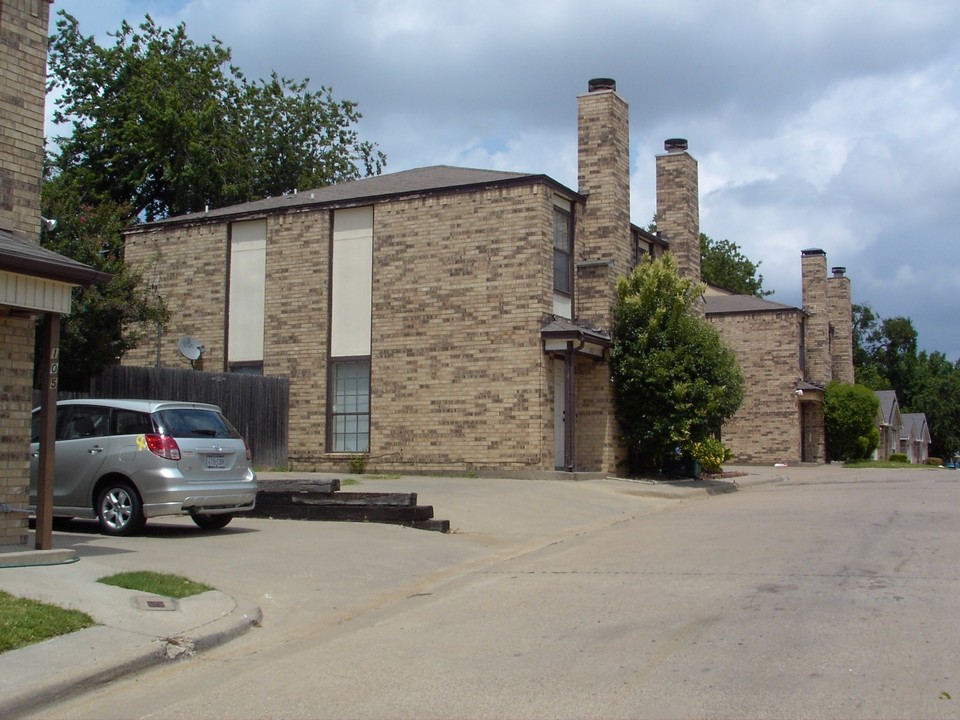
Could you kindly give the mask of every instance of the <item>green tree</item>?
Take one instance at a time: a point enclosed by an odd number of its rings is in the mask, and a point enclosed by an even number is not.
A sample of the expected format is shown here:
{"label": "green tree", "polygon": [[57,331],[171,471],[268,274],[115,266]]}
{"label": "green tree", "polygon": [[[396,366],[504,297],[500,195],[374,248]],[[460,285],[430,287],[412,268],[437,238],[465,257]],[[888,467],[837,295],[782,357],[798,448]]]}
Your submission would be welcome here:
{"label": "green tree", "polygon": [[927,353],[922,351],[917,358],[917,372],[915,378],[915,391],[909,411],[923,412],[926,417],[931,437],[930,455],[946,459],[950,458],[960,450],[960,371],[960,363],[951,363],[942,352]]}
{"label": "green tree", "polygon": [[[123,262],[120,231],[129,218],[129,208],[106,201],[91,205],[81,202],[71,186],[54,181],[43,184],[42,203],[45,216],[59,218],[55,228],[41,231],[41,245],[112,275],[110,283],[74,289],[72,293],[72,310],[61,326],[59,387],[64,390],[87,390],[90,377],[109,365],[116,364],[127,350],[139,344],[143,337],[141,328],[163,326],[169,317],[166,306],[143,280],[142,276]],[[37,342],[37,353],[41,352],[42,343]]]}
{"label": "green tree", "polygon": [[231,51],[214,37],[209,45],[197,44],[187,36],[184,23],[170,30],[158,26],[149,15],[136,29],[123,20],[109,47],[98,46],[93,37],[81,34],[78,20],[61,10],[50,44],[48,90],[60,90],[54,99],[54,122],[72,124],[72,133],[58,139],[53,175],[69,175],[68,181],[83,190],[84,202],[110,201],[129,206],[133,217],[151,220],[303,189],[303,183],[316,187],[380,172],[387,158],[372,143],[360,141],[354,126],[361,116],[354,102],[335,100],[327,87],[310,93],[307,81],[297,82],[272,74],[269,80],[251,83],[231,61]]}
{"label": "green tree", "polygon": [[703,285],[679,276],[675,260],[668,253],[660,258],[643,260],[629,276],[619,280],[614,308],[614,342],[610,362],[617,417],[635,469],[643,471],[662,469],[673,457],[677,446],[688,452],[692,444],[709,438],[738,408],[743,398],[743,377],[732,352],[724,346],[715,329],[692,314],[691,308],[703,293]]}
{"label": "green tree", "polygon": [[830,382],[826,388],[823,407],[827,450],[829,458],[836,460],[856,460],[868,458],[879,445],[879,431],[876,425],[876,417],[879,407],[879,401],[873,390],[863,386]]}
{"label": "green tree", "polygon": [[754,263],[747,258],[736,243],[726,239],[714,240],[702,232],[700,238],[701,260],[701,277],[704,282],[728,290],[737,294],[764,297],[772,295],[773,291],[763,290],[763,276],[757,273],[761,262]]}

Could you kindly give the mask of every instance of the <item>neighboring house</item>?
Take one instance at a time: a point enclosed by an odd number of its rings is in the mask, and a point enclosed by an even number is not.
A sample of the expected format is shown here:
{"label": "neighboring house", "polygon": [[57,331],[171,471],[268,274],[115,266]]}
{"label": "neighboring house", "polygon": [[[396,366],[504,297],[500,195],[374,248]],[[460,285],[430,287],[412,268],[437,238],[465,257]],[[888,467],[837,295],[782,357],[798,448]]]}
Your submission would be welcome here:
{"label": "neighboring house", "polygon": [[924,413],[902,413],[903,424],[900,432],[901,450],[906,455],[910,463],[921,464],[925,463],[929,456],[930,436],[926,418]]}
{"label": "neighboring house", "polygon": [[18,0],[0,3],[0,199],[0,383],[3,408],[0,423],[0,545],[25,545],[28,541],[27,507],[28,501],[29,455],[36,317],[46,316],[44,341],[56,348],[60,315],[69,314],[72,288],[105,277],[86,266],[39,247],[40,189],[42,159],[47,36],[49,16],[49,0]]}
{"label": "neighboring house", "polygon": [[[444,167],[414,169],[136,226],[125,232],[126,261],[144,268],[173,311],[168,333],[158,332],[124,358],[124,364],[174,366],[185,363],[177,354],[177,338],[194,335],[204,346],[204,369],[288,376],[291,390],[289,459],[296,468],[345,468],[352,457],[365,452],[376,469],[495,472],[516,476],[556,471],[621,472],[625,453],[620,442],[607,363],[616,282],[644,255],[671,251],[682,275],[700,280],[698,170],[684,140],[668,140],[656,160],[658,236],[630,224],[630,161],[627,105],[611,80],[599,79],[578,100],[579,186],[575,191],[544,175]],[[749,406],[777,444],[770,450],[744,445],[739,461],[823,460],[822,386],[833,376],[831,352],[851,339],[828,302],[835,286],[845,289],[849,321],[849,281],[827,282],[823,252],[810,250],[811,289],[803,311],[785,307],[756,323],[739,359],[747,374]],[[723,432],[735,442],[752,427],[745,421]],[[834,344],[830,328],[839,323]]]}
{"label": "neighboring house", "polygon": [[879,437],[878,447],[874,453],[874,459],[881,460],[887,460],[893,454],[904,452],[900,443],[903,423],[896,392],[892,390],[875,391],[879,404],[877,422]]}

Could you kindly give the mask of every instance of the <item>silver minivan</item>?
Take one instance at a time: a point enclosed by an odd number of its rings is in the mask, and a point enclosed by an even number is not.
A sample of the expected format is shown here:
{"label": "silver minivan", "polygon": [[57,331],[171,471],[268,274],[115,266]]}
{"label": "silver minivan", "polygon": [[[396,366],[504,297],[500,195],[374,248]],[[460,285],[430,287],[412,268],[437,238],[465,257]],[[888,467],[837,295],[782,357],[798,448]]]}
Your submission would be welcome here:
{"label": "silver minivan", "polygon": [[[219,529],[225,527],[236,513],[254,509],[257,487],[249,446],[216,405],[165,401],[84,399],[59,401],[57,405],[53,516],[59,517],[97,518],[104,534],[127,535],[140,531],[148,518],[172,515],[189,515],[201,529]],[[30,503],[36,505],[39,446],[39,408],[33,413],[30,478]]]}

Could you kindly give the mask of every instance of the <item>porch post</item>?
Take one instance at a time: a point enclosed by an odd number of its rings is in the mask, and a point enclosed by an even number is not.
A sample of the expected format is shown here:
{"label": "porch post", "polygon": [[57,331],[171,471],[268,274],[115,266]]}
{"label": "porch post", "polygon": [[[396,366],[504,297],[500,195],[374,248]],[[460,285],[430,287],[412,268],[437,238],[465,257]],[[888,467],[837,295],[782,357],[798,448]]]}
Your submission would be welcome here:
{"label": "porch post", "polygon": [[56,411],[59,356],[60,316],[53,313],[47,313],[42,324],[43,359],[41,368],[40,383],[41,395],[40,412],[39,460],[38,467],[35,539],[35,549],[40,550],[52,550],[52,517],[55,458]]}

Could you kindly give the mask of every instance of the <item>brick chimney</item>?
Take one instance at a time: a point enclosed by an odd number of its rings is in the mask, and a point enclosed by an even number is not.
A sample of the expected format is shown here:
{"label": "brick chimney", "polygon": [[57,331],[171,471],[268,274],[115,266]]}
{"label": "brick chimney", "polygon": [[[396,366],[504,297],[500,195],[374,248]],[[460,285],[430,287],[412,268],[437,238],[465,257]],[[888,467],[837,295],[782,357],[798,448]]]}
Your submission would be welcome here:
{"label": "brick chimney", "polygon": [[688,152],[688,144],[685,139],[675,138],[664,142],[665,153],[656,157],[657,230],[669,240],[670,251],[676,260],[681,276],[690,278],[699,283],[701,279],[700,267],[698,163]]}
{"label": "brick chimney", "polygon": [[828,300],[826,255],[822,249],[802,250],[802,298],[803,310],[808,314],[805,320],[804,343],[805,379],[813,383],[826,385],[831,379],[833,367],[830,349],[830,318]]}
{"label": "brick chimney", "polygon": [[578,96],[578,170],[579,192],[586,197],[585,207],[577,238],[577,290],[576,315],[582,319],[609,329],[611,322],[610,309],[614,297],[617,278],[628,273],[632,268],[633,257],[630,226],[630,162],[628,105],[616,92],[616,82],[611,79],[601,78],[588,81],[588,93]]}
{"label": "brick chimney", "polygon": [[845,276],[845,267],[832,267],[832,274],[827,281],[827,296],[832,339],[830,349],[832,365],[832,380],[849,384],[854,383],[854,372],[852,338],[852,305],[850,279]]}

